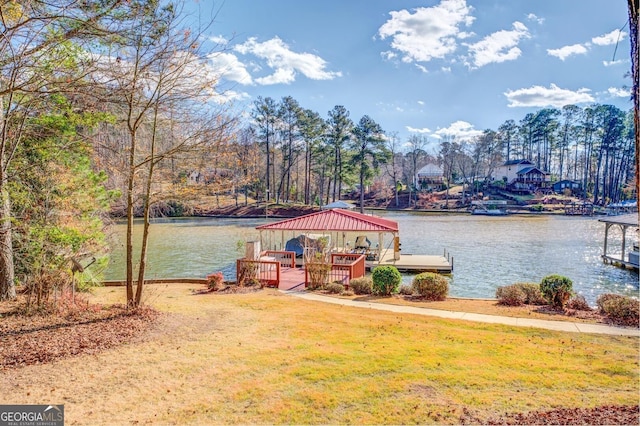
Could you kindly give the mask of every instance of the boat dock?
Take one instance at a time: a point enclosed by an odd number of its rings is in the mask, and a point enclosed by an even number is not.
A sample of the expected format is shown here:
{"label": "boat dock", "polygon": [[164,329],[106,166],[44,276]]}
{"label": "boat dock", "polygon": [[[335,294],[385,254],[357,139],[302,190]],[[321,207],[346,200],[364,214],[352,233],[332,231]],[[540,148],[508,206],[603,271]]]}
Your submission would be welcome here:
{"label": "boat dock", "polygon": [[[605,223],[605,232],[602,258],[604,263],[638,271],[639,267],[639,258],[638,243],[633,244],[631,250],[627,251],[630,247],[627,243],[627,230],[629,227],[638,229],[638,217],[637,213],[623,215],[604,218],[598,221]],[[621,247],[619,256],[615,256],[608,254],[609,244],[609,236],[610,228],[614,226],[619,227],[621,234]]]}
{"label": "boat dock", "polygon": [[380,256],[380,260],[374,260],[366,262],[367,269],[371,270],[377,266],[382,265],[388,265],[395,266],[401,272],[413,272],[417,273],[424,272],[432,272],[444,274],[451,274],[453,271],[453,258],[446,251],[443,256],[435,255],[425,255],[401,254],[397,260],[393,250],[383,250]]}

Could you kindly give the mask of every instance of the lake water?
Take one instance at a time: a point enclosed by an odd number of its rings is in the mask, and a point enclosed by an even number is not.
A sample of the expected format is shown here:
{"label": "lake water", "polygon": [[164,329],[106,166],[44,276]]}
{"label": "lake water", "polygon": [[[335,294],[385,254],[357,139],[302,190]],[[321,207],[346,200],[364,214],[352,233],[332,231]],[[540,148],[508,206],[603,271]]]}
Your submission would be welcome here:
{"label": "lake water", "polygon": [[[495,296],[496,287],[520,282],[539,282],[545,275],[558,274],[566,276],[573,280],[575,290],[593,304],[599,294],[607,292],[638,296],[638,273],[603,264],[601,258],[605,226],[595,218],[538,215],[534,216],[515,215],[504,217],[381,212],[377,214],[398,222],[403,253],[424,254],[442,254],[445,248],[454,258],[454,271],[451,279],[450,296],[489,298]],[[212,272],[222,271],[228,279],[235,279],[235,260],[244,254],[244,250],[238,243],[259,238],[255,226],[275,221],[264,219],[244,219],[192,218],[186,219],[162,219],[154,222],[151,231],[147,278],[202,277]],[[106,273],[106,279],[124,279],[124,245],[125,225],[115,225],[112,261]],[[608,254],[621,251],[618,227],[611,227]],[[630,228],[627,232],[627,244],[637,240],[637,234]],[[404,275],[403,281],[410,284],[412,275]]]}

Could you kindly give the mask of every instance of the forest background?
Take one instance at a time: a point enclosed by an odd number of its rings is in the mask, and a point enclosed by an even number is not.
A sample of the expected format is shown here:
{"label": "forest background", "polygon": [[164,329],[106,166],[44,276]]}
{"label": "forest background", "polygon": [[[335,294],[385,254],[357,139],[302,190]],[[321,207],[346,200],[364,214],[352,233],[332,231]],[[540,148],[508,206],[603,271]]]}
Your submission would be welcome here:
{"label": "forest background", "polygon": [[[137,306],[141,300],[151,216],[193,214],[198,201],[208,197],[230,196],[235,203],[266,202],[320,205],[349,196],[364,201],[365,196],[397,197],[400,190],[415,194],[414,175],[427,162],[440,165],[448,183],[459,182],[476,192],[489,182],[494,169],[509,159],[527,159],[551,174],[553,180],[571,179],[582,183],[584,198],[600,204],[636,197],[637,106],[629,111],[602,104],[541,109],[469,139],[443,138],[436,152],[427,152],[427,139],[418,133],[402,141],[392,129],[384,129],[369,115],[354,119],[340,101],[326,114],[306,109],[290,96],[257,98],[250,111],[238,111],[233,104],[220,102],[219,75],[201,72],[210,54],[200,42],[202,34],[214,23],[214,16],[198,28],[188,27],[182,2],[100,0],[48,2],[37,1],[1,1],[0,86],[0,300],[16,298],[16,287],[43,296],[72,280],[100,280],[98,272],[108,259],[107,227],[112,217],[127,218],[127,304]],[[133,223],[136,217],[143,218],[143,235],[138,262],[134,262]],[[637,40],[637,13],[634,27],[631,23],[632,46]]]}

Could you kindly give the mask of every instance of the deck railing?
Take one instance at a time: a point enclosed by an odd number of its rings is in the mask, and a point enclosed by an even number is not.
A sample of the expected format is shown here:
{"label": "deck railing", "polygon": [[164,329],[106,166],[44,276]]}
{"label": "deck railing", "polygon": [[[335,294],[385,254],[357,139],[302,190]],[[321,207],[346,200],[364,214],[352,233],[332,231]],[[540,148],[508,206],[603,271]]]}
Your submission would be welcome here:
{"label": "deck railing", "polygon": [[277,287],[280,281],[280,262],[276,260],[259,260],[237,259],[236,268],[237,284],[243,285],[254,280],[265,286],[275,286]]}
{"label": "deck railing", "polygon": [[[341,282],[348,289],[351,279],[358,278],[364,276],[366,271],[365,260],[366,256],[362,254],[332,253],[331,256],[331,264],[329,270],[324,278],[324,283]],[[308,284],[310,279],[308,268],[305,266],[305,280]]]}
{"label": "deck railing", "polygon": [[295,267],[296,252],[290,251],[280,251],[268,250],[262,253],[264,256],[271,257],[280,262],[282,267]]}
{"label": "deck railing", "polygon": [[347,285],[351,279],[358,278],[365,276],[366,271],[366,267],[365,263],[366,257],[364,254],[359,254],[355,253],[351,254],[347,253],[334,253],[331,255],[332,271],[337,270],[348,271],[348,278]]}
{"label": "deck railing", "polygon": [[[236,264],[236,275],[238,284],[243,285],[252,281],[256,281],[265,286],[278,286],[280,282],[282,268],[295,268],[295,252],[279,251],[265,251],[259,260],[237,259]],[[335,282],[341,282],[347,289],[351,280],[357,278],[364,276],[366,272],[365,259],[365,254],[332,253],[331,258],[331,264],[325,280],[326,283]],[[305,267],[305,282],[309,283],[309,273]]]}

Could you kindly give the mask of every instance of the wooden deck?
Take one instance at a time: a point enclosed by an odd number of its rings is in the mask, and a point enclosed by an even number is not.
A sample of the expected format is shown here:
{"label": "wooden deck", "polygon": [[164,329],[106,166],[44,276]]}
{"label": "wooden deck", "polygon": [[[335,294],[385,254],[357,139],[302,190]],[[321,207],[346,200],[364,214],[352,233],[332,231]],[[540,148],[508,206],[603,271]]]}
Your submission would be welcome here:
{"label": "wooden deck", "polygon": [[395,261],[393,250],[386,250],[382,252],[380,262],[376,261],[366,261],[367,269],[372,269],[379,265],[388,265],[395,266],[400,272],[432,272],[448,274],[453,272],[453,258],[435,255],[423,255],[401,254],[399,259]]}
{"label": "wooden deck", "polygon": [[305,272],[304,268],[281,268],[280,279],[278,290],[291,291],[304,291],[306,287],[305,284]]}

